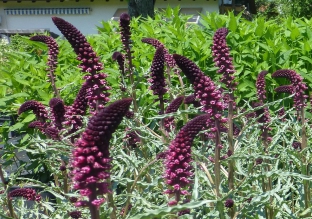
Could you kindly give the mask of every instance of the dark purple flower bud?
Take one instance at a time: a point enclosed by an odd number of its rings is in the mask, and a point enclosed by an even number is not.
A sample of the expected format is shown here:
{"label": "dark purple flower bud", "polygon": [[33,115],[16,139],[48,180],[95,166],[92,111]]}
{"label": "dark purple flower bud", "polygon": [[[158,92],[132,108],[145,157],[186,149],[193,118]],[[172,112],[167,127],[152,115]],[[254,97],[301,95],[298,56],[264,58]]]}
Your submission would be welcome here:
{"label": "dark purple flower bud", "polygon": [[109,192],[107,184],[103,184],[103,180],[107,179],[111,176],[109,171],[111,167],[110,162],[111,160],[109,150],[109,141],[128,110],[132,101],[131,98],[121,100],[117,101],[108,106],[90,118],[86,129],[83,133],[81,138],[75,143],[75,150],[73,150],[73,156],[72,165],[74,169],[72,172],[75,189],[80,190],[80,195],[89,197],[87,202],[81,201],[76,203],[76,206],[89,206],[93,205],[97,207],[104,202],[104,198],[99,198],[96,196]]}
{"label": "dark purple flower bud", "polygon": [[81,211],[73,211],[69,213],[69,216],[74,219],[76,219],[83,218],[81,217],[82,215]]}
{"label": "dark purple flower bud", "polygon": [[128,146],[130,146],[131,148],[135,148],[137,147],[137,143],[138,145],[141,141],[141,140],[138,134],[137,135],[137,131],[127,131],[126,133],[126,137],[125,137],[127,145]]}
{"label": "dark purple flower bud", "polygon": [[35,115],[36,115],[36,119],[39,121],[44,122],[48,119],[48,113],[44,105],[37,101],[31,100],[29,100],[22,104],[20,108],[19,107],[18,115],[29,110],[32,110]]}
{"label": "dark purple flower bud", "polygon": [[30,188],[21,188],[17,189],[12,190],[14,191],[9,192],[9,195],[7,195],[11,198],[16,197],[22,197],[28,200],[35,201],[39,202],[41,200],[41,196],[38,194],[37,194],[35,190]]}
{"label": "dark purple flower bud", "polygon": [[159,47],[156,51],[154,57],[151,68],[151,76],[149,80],[149,81],[151,84],[151,85],[150,89],[153,90],[153,94],[159,96],[159,98],[165,94],[167,90],[165,87],[166,86],[164,74],[164,60],[163,47]]}
{"label": "dark purple flower bud", "polygon": [[121,71],[122,75],[125,75],[125,71],[124,67],[125,59],[124,55],[121,53],[116,51],[116,52],[113,53],[112,58],[115,62],[116,60],[119,66],[119,70]]}
{"label": "dark purple flower bud", "polygon": [[292,147],[297,150],[301,150],[301,143],[296,141],[292,143]]}
{"label": "dark purple flower bud", "polygon": [[64,118],[65,112],[65,106],[63,100],[62,100],[58,98],[52,98],[49,103],[50,109],[51,107],[52,116],[51,120],[53,121],[56,128],[60,130],[61,128],[62,130],[62,124],[65,120],[65,116]]}
{"label": "dark purple flower bud", "polygon": [[87,41],[85,37],[78,29],[68,22],[58,17],[52,17],[52,20],[57,27],[68,41],[78,56],[77,57],[78,60],[83,62],[78,66],[83,70],[81,71],[89,73],[92,75],[96,74],[96,72],[101,71],[103,68],[103,64],[99,62],[99,57],[97,57],[91,46]]}
{"label": "dark purple flower bud", "polygon": [[226,37],[228,33],[228,29],[226,28],[219,28],[215,33],[213,39],[212,54],[214,58],[215,66],[219,68],[218,73],[222,73],[223,75],[221,79],[221,83],[222,82],[230,89],[235,89],[236,85],[234,81],[234,77],[233,75],[235,72],[231,57],[230,56],[229,49],[226,42]]}
{"label": "dark purple flower bud", "polygon": [[264,101],[266,98],[265,81],[265,77],[268,72],[269,71],[261,71],[257,78],[256,84],[257,92],[257,96],[260,101],[260,102],[264,102]]}
{"label": "dark purple flower bud", "polygon": [[281,78],[286,78],[291,81],[292,86],[280,88],[277,88],[279,92],[285,92],[290,93],[290,89],[295,94],[294,97],[294,105],[297,111],[301,110],[302,108],[306,106],[306,100],[307,96],[305,95],[305,91],[308,89],[306,85],[303,81],[303,78],[296,72],[293,70],[284,69],[276,71],[272,75],[272,77]]}
{"label": "dark purple flower bud", "polygon": [[225,202],[224,206],[227,208],[232,208],[234,205],[234,201],[231,199],[227,199]]}
{"label": "dark purple flower bud", "polygon": [[165,47],[159,40],[151,38],[144,38],[143,37],[142,42],[149,44],[153,46],[157,49],[160,47],[163,47],[163,50],[165,61],[170,68],[174,68],[176,66],[175,59],[174,61],[173,57],[168,51]]}
{"label": "dark purple flower bud", "polygon": [[65,171],[66,170],[66,166],[64,165],[62,165],[59,167],[60,171]]}
{"label": "dark purple flower bud", "polygon": [[[184,96],[179,96],[170,103],[165,112],[165,114],[176,112],[178,110],[184,99]],[[165,118],[164,119],[164,127],[167,132],[170,132],[172,128],[175,128],[174,123],[174,117],[167,117]]]}
{"label": "dark purple flower bud", "polygon": [[258,165],[262,164],[263,160],[262,158],[257,158],[256,161],[256,165]]}
{"label": "dark purple flower bud", "polygon": [[195,108],[196,107],[200,107],[201,105],[199,101],[195,99],[197,98],[194,96],[196,95],[192,94],[190,95],[186,97],[185,96],[184,103],[187,104],[193,104]]}
{"label": "dark purple flower bud", "polygon": [[[205,126],[209,116],[208,114],[204,114],[196,117],[187,123],[180,131],[177,135],[175,139],[171,142],[168,150],[165,162],[166,169],[165,174],[166,183],[170,188],[165,192],[170,194],[173,193],[179,194],[177,197],[188,194],[187,190],[185,190],[191,183],[192,170],[191,161],[191,149],[192,143],[195,137],[198,133]],[[181,200],[176,200],[174,201],[178,202]]]}
{"label": "dark purple flower bud", "polygon": [[70,197],[69,200],[71,203],[76,203],[78,200],[78,198],[76,197]]}

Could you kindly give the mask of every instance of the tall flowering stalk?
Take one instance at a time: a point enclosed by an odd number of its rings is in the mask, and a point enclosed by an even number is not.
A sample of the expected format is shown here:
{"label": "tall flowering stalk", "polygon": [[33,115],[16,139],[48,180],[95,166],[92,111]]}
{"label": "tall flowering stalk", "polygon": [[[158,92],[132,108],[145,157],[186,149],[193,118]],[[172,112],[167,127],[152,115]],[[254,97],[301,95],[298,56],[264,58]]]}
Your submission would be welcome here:
{"label": "tall flowering stalk", "polygon": [[134,112],[138,112],[138,108],[136,100],[136,94],[135,90],[136,88],[133,71],[133,65],[132,61],[133,57],[132,58],[131,43],[131,32],[130,23],[131,19],[129,14],[123,12],[120,16],[119,24],[120,28],[121,42],[122,42],[125,53],[125,58],[127,61],[127,68],[124,72],[128,72],[129,82],[132,87],[131,88],[131,95],[133,99],[133,102]]}
{"label": "tall flowering stalk", "polygon": [[109,185],[106,181],[110,178],[111,160],[109,149],[109,142],[113,134],[122,120],[124,116],[129,109],[132,99],[130,98],[126,98],[115,102],[110,105],[89,119],[88,125],[82,136],[75,144],[76,147],[73,151],[72,165],[74,169],[72,172],[75,189],[79,190],[81,195],[87,197],[87,200],[81,200],[75,203],[76,207],[85,206],[89,207],[92,219],[99,219],[98,207],[105,201],[101,196],[112,191],[109,190]]}
{"label": "tall flowering stalk", "polygon": [[195,92],[194,93],[196,98],[199,99],[202,106],[201,110],[209,115],[209,117],[206,122],[211,127],[210,131],[215,133],[214,138],[215,136],[215,167],[214,171],[215,177],[216,193],[219,198],[221,196],[219,188],[221,181],[220,172],[220,151],[222,147],[220,138],[221,124],[227,121],[227,119],[223,118],[221,114],[225,107],[222,101],[222,93],[217,87],[212,80],[201,71],[197,65],[188,59],[178,54],[174,54],[173,56],[177,64],[192,84]]}
{"label": "tall flowering stalk", "polygon": [[[228,106],[228,138],[229,150],[234,154],[234,139],[233,141],[234,131],[233,118],[235,105],[235,101],[233,93],[235,89],[237,84],[234,80],[235,79],[234,75],[235,71],[234,66],[232,62],[232,58],[230,56],[230,50],[226,42],[226,37],[228,33],[228,28],[219,28],[215,33],[213,39],[212,54],[214,58],[213,60],[215,64],[215,66],[219,68],[218,73],[223,74],[220,81],[225,84],[226,88],[227,88],[229,93],[225,94],[224,101]],[[228,165],[229,168],[228,173],[228,181],[229,189],[234,190],[234,167],[235,165],[234,160],[229,160]],[[235,215],[234,208],[231,211],[231,217]]]}
{"label": "tall flowering stalk", "polygon": [[150,88],[153,92],[153,94],[158,96],[159,101],[160,105],[160,114],[164,114],[164,95],[167,91],[166,86],[164,74],[164,56],[163,47],[159,47],[156,51],[154,57],[151,68],[151,76],[149,80],[151,84]]}
{"label": "tall flowering stalk", "polygon": [[[295,109],[296,107],[298,120],[300,119],[302,128],[301,133],[301,149],[304,150],[307,146],[307,142],[305,114],[305,107],[307,106],[306,101],[308,97],[304,92],[308,89],[306,85],[303,81],[303,79],[296,71],[287,69],[282,69],[273,73],[271,77],[278,78],[284,78],[288,79],[291,83],[291,85],[286,85],[276,88],[276,92],[284,92],[294,94],[293,100]],[[305,206],[307,209],[310,205],[310,196],[309,181],[305,180],[303,181],[304,187]],[[302,157],[302,174],[309,175],[309,165],[306,160],[304,154]]]}
{"label": "tall flowering stalk", "polygon": [[[159,40],[152,38],[143,38],[141,41],[148,44],[152,45],[153,47],[157,49],[161,47],[163,48],[163,51],[166,65],[166,69],[168,80],[168,84],[171,84],[171,78],[170,73],[173,68],[176,67],[176,63],[174,59],[172,54],[170,54],[168,50]],[[184,87],[184,85],[181,77],[179,74],[179,70],[177,69],[175,69],[175,73],[178,75],[181,86]]]}
{"label": "tall flowering stalk", "polygon": [[100,62],[100,58],[96,54],[91,46],[87,41],[85,37],[78,29],[68,22],[58,17],[51,17],[54,23],[71,45],[77,55],[77,60],[81,61],[81,64],[79,66],[83,72],[88,73],[84,77],[88,86],[87,95],[88,103],[90,107],[91,113],[95,113],[97,110],[104,108],[104,106],[109,100],[109,96],[111,94],[107,91],[111,89],[107,84],[106,79],[107,75],[99,71],[103,70],[103,64]]}
{"label": "tall flowering stalk", "polygon": [[210,116],[209,114],[204,114],[194,118],[185,125],[180,131],[177,135],[175,139],[171,142],[169,148],[166,153],[165,167],[166,167],[165,175],[166,183],[169,187],[164,193],[175,195],[175,199],[169,202],[170,206],[178,204],[181,201],[186,201],[181,197],[189,194],[188,189],[192,182],[192,175],[193,177],[191,162],[191,149],[192,143],[196,135],[205,127],[206,123]]}
{"label": "tall flowering stalk", "polygon": [[58,45],[54,39],[52,37],[48,36],[41,35],[37,35],[30,38],[30,40],[37,41],[45,43],[48,47],[49,51],[48,52],[48,64],[49,68],[47,69],[49,72],[49,79],[51,83],[53,91],[54,91],[55,97],[60,98],[59,92],[56,86],[55,81],[55,75],[54,73],[57,66],[57,58],[59,51]]}

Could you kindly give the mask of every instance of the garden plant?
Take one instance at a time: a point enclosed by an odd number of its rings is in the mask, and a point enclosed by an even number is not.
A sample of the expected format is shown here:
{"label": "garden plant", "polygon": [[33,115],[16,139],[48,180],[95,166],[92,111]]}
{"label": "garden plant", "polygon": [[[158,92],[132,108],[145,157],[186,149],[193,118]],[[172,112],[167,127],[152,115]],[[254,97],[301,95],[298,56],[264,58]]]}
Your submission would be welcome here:
{"label": "garden plant", "polygon": [[[130,18],[128,14],[121,14],[119,22],[103,22],[98,28],[100,35],[85,37],[74,25],[57,16],[51,19],[66,39],[54,39],[48,35],[36,35],[29,38],[19,37],[16,44],[1,46],[0,73],[1,114],[10,118],[1,125],[2,148],[0,168],[1,186],[0,202],[4,209],[0,211],[1,218],[131,218],[135,219],[152,218],[310,218],[312,214],[310,157],[312,135],[310,86],[312,79],[310,72],[312,68],[312,20],[305,19],[268,21],[261,17],[255,19],[251,22],[231,13],[227,15],[208,14],[201,16],[200,25],[187,23],[188,16],[179,15],[179,8],[168,8],[163,12],[155,14],[155,19]],[[16,154],[21,151],[27,153],[28,161],[21,160]],[[48,192],[55,197],[51,200],[43,199],[43,192]],[[17,141],[11,142],[12,133],[18,133]],[[33,203],[31,209],[25,205],[25,200]],[[13,166],[17,167],[12,173],[8,170]]]}

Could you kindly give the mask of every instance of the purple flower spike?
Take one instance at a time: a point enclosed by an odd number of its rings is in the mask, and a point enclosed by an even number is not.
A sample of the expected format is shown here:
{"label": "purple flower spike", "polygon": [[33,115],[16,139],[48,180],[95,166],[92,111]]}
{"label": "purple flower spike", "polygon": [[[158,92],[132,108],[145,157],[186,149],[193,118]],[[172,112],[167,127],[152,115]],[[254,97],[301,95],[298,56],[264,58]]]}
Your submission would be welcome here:
{"label": "purple flower spike", "polygon": [[214,58],[215,66],[219,68],[218,73],[224,74],[223,75],[220,82],[224,83],[229,89],[235,89],[236,85],[236,84],[237,83],[233,82],[235,77],[233,75],[235,72],[231,57],[230,56],[229,49],[226,42],[226,37],[228,33],[228,29],[226,28],[219,28],[215,33],[213,39],[212,54]]}
{"label": "purple flower spike", "polygon": [[196,95],[192,94],[190,95],[186,97],[185,96],[184,103],[187,104],[193,104],[195,108],[196,107],[200,107],[201,106],[199,102],[200,101],[197,101],[195,96]]}
{"label": "purple flower spike", "polygon": [[[178,110],[184,99],[184,96],[179,96],[170,103],[165,112],[165,114],[176,112]],[[166,131],[169,132],[170,132],[172,128],[176,128],[174,126],[174,117],[166,117],[168,118],[164,118],[164,126]]]}
{"label": "purple flower spike", "polygon": [[35,122],[31,122],[28,126],[28,128],[37,128],[42,131],[46,128],[47,124],[43,122],[39,121],[33,121]]}
{"label": "purple flower spike", "polygon": [[35,190],[30,188],[20,188],[18,189],[14,189],[14,190],[10,192],[8,196],[11,198],[16,197],[22,197],[28,200],[35,201],[39,202],[41,200],[41,196],[38,194],[37,194]]}
{"label": "purple flower spike", "polygon": [[293,94],[294,92],[294,86],[290,85],[284,85],[280,86],[276,88],[275,89],[276,92],[285,93]]}
{"label": "purple flower spike", "polygon": [[260,101],[260,102],[264,102],[265,98],[266,99],[265,80],[265,76],[267,75],[268,71],[261,71],[257,78],[256,84],[257,92],[257,96]]}
{"label": "purple flower spike", "polygon": [[123,54],[119,52],[114,52],[112,56],[112,58],[115,62],[116,60],[119,66],[119,70],[121,71],[122,75],[125,75],[124,62],[125,64],[125,58]]}
{"label": "purple flower spike", "polygon": [[174,61],[173,57],[168,51],[165,47],[159,40],[151,38],[143,38],[141,41],[145,43],[149,44],[153,46],[157,49],[160,47],[163,47],[163,51],[165,59],[165,61],[170,68],[174,68],[176,66],[175,59]]}
{"label": "purple flower spike", "polygon": [[120,27],[121,40],[124,47],[124,49],[126,52],[126,58],[129,60],[130,57],[127,57],[130,51],[130,47],[131,43],[130,40],[131,36],[130,25],[130,18],[129,14],[125,13],[123,13],[120,15],[120,19],[119,23]]}
{"label": "purple flower spike", "polygon": [[88,197],[89,201],[82,201],[76,202],[76,206],[92,206],[99,207],[105,200],[96,196],[101,195],[109,192],[108,184],[104,181],[110,177],[111,160],[109,152],[109,142],[113,133],[117,128],[129,108],[132,101],[131,97],[126,99],[120,100],[113,103],[89,119],[88,125],[81,138],[75,143],[76,147],[73,151],[73,156],[72,165],[74,169],[72,172],[75,189],[79,190],[81,195]]}
{"label": "purple flower spike", "polygon": [[36,119],[39,121],[44,122],[48,119],[48,112],[46,110],[45,106],[39,102],[33,100],[29,100],[22,104],[20,108],[19,107],[18,115],[29,110],[32,110],[35,115],[36,115]]}
{"label": "purple flower spike", "polygon": [[57,128],[51,127],[49,127],[44,130],[44,134],[45,134],[51,138],[51,139],[56,140],[60,140],[59,134],[59,130]]}
{"label": "purple flower spike", "polygon": [[181,200],[179,196],[189,194],[186,189],[191,183],[192,172],[191,159],[191,149],[192,143],[195,137],[202,128],[205,127],[206,123],[210,116],[208,114],[204,114],[196,117],[187,123],[180,131],[175,138],[170,144],[165,162],[166,169],[165,174],[166,183],[170,188],[164,193],[171,194],[176,194],[176,199],[172,205],[176,204]]}
{"label": "purple flower spike", "polygon": [[224,110],[225,106],[221,101],[222,95],[221,91],[219,90],[212,80],[201,71],[197,65],[188,59],[178,54],[174,54],[173,56],[176,62],[179,67],[184,73],[193,85],[195,92],[195,97],[200,100],[200,103],[203,107],[202,111],[207,113],[216,119],[220,119],[220,114],[219,112]]}
{"label": "purple flower spike", "polygon": [[164,74],[164,58],[163,47],[159,47],[156,51],[154,57],[151,68],[151,79],[148,81],[152,84],[151,85],[150,89],[153,90],[153,94],[159,96],[159,98],[165,94],[167,90],[165,87],[166,86]]}
{"label": "purple flower spike", "polygon": [[52,121],[53,121],[56,128],[60,130],[61,128],[62,130],[62,124],[65,120],[65,116],[64,118],[65,112],[65,106],[63,100],[62,100],[59,98],[52,98],[49,103],[49,105],[52,110]]}
{"label": "purple flower spike", "polygon": [[[303,82],[303,78],[296,72],[293,70],[283,69],[277,71],[272,74],[272,77],[281,78],[285,78],[291,81],[291,84],[293,88],[293,91],[291,91],[295,94],[294,99],[294,105],[297,111],[298,111],[305,107],[306,105],[306,100],[308,96],[304,94],[307,89],[307,87],[305,83]],[[290,87],[282,87],[284,88],[279,88],[283,90],[278,92],[284,92],[291,93],[288,91],[292,88]]]}
{"label": "purple flower spike", "polygon": [[68,41],[71,45],[78,56],[77,59],[82,62],[79,66],[82,70],[84,72],[91,73],[89,74],[93,75],[97,72],[102,70],[103,69],[103,65],[99,61],[99,59],[91,46],[87,41],[85,37],[78,29],[68,22],[58,17],[52,17],[52,19],[54,23]]}
{"label": "purple flower spike", "polygon": [[59,51],[59,50],[58,46],[56,42],[52,37],[48,36],[41,35],[37,35],[30,38],[30,40],[37,41],[45,43],[48,47],[49,48],[48,57],[48,63],[49,69],[47,69],[50,73],[51,82],[53,79],[53,84],[54,82],[54,72],[56,68],[57,64],[57,58]]}

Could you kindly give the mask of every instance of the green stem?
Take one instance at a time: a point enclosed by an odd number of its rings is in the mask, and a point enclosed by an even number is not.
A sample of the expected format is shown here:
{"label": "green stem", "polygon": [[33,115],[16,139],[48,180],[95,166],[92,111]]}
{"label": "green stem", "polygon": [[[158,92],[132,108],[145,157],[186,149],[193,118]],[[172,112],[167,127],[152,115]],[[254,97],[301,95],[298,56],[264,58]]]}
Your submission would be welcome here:
{"label": "green stem", "polygon": [[[228,141],[229,149],[233,154],[234,152],[233,131],[233,101],[232,94],[229,102],[228,117]],[[234,160],[229,160],[228,165],[228,182],[229,190],[234,190],[234,168],[235,164]],[[235,214],[235,208],[231,208],[229,212],[230,213],[230,217],[233,218]]]}
{"label": "green stem", "polygon": [[215,155],[214,159],[215,163],[214,168],[215,180],[215,184],[216,194],[218,198],[222,196],[221,195],[219,189],[221,181],[221,177],[220,174],[221,170],[220,163],[220,150],[221,150],[219,146],[221,144],[220,133],[220,124],[219,120],[215,119],[215,124],[216,130],[215,135],[216,133],[215,140]]}
{"label": "green stem", "polygon": [[[299,113],[300,113],[301,117],[301,123],[302,127],[301,138],[302,140],[301,144],[301,148],[304,152],[306,150],[304,150],[307,146],[307,140],[305,122],[305,114],[304,107],[302,107]],[[309,181],[307,180],[303,180],[304,188],[304,195],[305,205],[305,209],[309,208],[310,202],[310,194]],[[305,156],[303,154],[302,159],[302,174],[309,176],[309,166],[307,163]]]}
{"label": "green stem", "polygon": [[[14,210],[11,199],[10,198],[7,193],[7,201],[8,207],[10,214],[11,217],[13,218],[17,218],[16,213],[15,215]],[[4,177],[4,175],[2,170],[2,166],[0,163],[0,178],[4,186],[5,191],[7,188],[6,181]]]}

